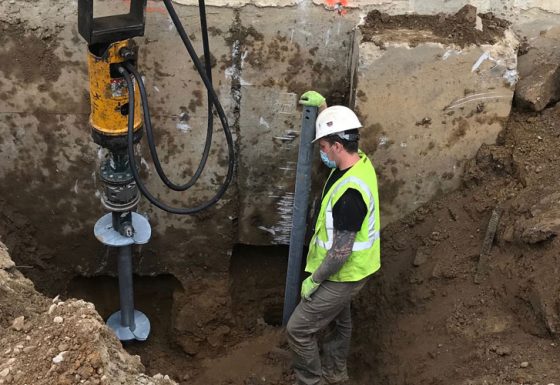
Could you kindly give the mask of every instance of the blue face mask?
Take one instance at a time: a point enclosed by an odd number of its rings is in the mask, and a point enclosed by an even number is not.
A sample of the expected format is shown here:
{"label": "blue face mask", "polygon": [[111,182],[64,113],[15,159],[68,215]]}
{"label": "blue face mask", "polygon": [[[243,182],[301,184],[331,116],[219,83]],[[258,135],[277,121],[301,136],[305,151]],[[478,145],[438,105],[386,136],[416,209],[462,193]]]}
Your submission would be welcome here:
{"label": "blue face mask", "polygon": [[332,169],[336,168],[337,166],[335,162],[335,161],[330,160],[325,152],[321,151],[320,150],[320,154],[322,162],[328,167]]}

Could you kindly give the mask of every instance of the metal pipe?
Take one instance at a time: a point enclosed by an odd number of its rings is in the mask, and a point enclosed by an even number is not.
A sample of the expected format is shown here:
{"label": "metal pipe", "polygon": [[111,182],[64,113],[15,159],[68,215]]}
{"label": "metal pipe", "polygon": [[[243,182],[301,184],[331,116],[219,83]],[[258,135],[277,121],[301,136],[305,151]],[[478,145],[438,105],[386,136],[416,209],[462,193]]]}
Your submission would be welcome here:
{"label": "metal pipe", "polygon": [[309,195],[311,184],[311,173],[313,146],[312,142],[315,132],[315,123],[318,111],[317,107],[304,107],[300,137],[300,142],[296,174],[296,179],[292,220],[292,227],[290,237],[288,264],[285,290],[283,314],[283,325],[286,325],[296,306],[300,291],[302,258],[305,235],[307,213],[308,209]]}
{"label": "metal pipe", "polygon": [[119,286],[121,314],[121,325],[130,328],[131,332],[135,330],[134,306],[133,287],[132,262],[132,246],[127,246],[119,247],[118,264]]}

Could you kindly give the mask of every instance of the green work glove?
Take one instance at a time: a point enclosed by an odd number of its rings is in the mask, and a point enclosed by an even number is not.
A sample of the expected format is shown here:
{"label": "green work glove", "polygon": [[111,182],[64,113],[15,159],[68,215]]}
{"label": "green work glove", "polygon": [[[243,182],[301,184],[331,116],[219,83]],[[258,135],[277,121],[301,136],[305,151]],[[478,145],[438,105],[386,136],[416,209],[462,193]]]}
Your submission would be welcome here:
{"label": "green work glove", "polygon": [[307,277],[302,283],[301,291],[301,295],[302,299],[309,300],[311,300],[311,295],[319,288],[320,284],[313,281],[312,276]]}
{"label": "green work glove", "polygon": [[300,98],[299,103],[305,106],[314,107],[320,107],[324,102],[325,104],[325,98],[319,93],[315,91],[308,91],[303,94],[302,94]]}

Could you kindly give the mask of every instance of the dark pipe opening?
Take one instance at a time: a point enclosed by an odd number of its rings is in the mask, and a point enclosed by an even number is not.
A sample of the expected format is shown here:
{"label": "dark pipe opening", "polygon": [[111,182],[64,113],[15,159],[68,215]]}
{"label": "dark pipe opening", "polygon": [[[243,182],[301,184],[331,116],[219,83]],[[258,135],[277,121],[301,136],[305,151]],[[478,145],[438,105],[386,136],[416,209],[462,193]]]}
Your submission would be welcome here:
{"label": "dark pipe opening", "polygon": [[280,326],[282,322],[282,314],[289,247],[284,245],[270,246],[257,246],[238,244],[233,249],[230,264],[231,294],[233,312],[239,325],[250,331],[263,322],[272,326]]}

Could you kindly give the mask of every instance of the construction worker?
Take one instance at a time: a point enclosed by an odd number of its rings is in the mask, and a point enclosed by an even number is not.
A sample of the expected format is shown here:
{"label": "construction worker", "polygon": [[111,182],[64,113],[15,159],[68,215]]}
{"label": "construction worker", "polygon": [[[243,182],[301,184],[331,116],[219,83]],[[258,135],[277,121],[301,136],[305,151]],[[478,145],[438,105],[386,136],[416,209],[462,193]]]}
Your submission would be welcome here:
{"label": "construction worker", "polygon": [[[351,299],[364,285],[368,277],[380,268],[379,207],[376,174],[371,162],[365,154],[358,149],[359,137],[358,129],[362,126],[354,112],[345,106],[326,106],[324,97],[314,91],[308,91],[301,96],[300,104],[317,107],[322,110],[316,119],[316,133],[314,141],[319,143],[322,162],[332,170],[323,190],[320,210],[307,257],[306,272],[312,274],[302,282],[301,299],[287,325],[288,341],[294,357],[294,370],[298,385],[341,384],[348,380],[346,360],[349,352],[352,325],[350,305]],[[323,356],[320,357],[316,334],[330,325],[334,326],[326,333],[323,343]]]}

